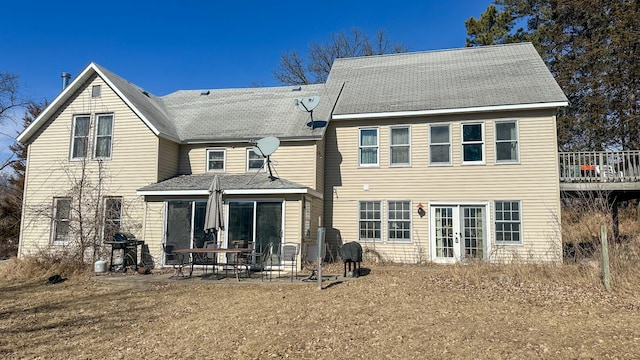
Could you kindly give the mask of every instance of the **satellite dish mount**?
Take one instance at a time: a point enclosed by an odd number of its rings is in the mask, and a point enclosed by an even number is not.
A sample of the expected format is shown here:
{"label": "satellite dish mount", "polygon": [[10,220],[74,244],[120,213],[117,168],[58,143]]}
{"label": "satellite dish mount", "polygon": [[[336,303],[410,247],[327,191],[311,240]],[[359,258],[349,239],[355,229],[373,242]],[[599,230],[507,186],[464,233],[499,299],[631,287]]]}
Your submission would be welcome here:
{"label": "satellite dish mount", "polygon": [[299,110],[308,112],[311,118],[311,122],[313,125],[313,111],[318,105],[320,100],[320,96],[315,95],[309,97],[297,98],[294,100],[294,104]]}
{"label": "satellite dish mount", "polygon": [[270,157],[271,154],[276,151],[279,146],[280,142],[278,138],[274,137],[266,137],[261,139],[256,142],[253,148],[254,153],[262,156],[265,160],[261,168],[261,169],[266,166],[269,173],[269,177],[272,181],[279,178],[273,175],[273,171],[276,171],[272,167]]}

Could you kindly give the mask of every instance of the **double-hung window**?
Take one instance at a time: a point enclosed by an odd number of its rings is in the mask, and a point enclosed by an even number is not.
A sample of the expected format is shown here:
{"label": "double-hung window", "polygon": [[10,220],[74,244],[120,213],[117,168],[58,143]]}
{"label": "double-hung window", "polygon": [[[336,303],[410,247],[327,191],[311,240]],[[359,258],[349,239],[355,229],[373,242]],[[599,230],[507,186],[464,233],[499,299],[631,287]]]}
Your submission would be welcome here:
{"label": "double-hung window", "polygon": [[366,167],[374,167],[379,165],[378,158],[378,128],[368,128],[364,129],[359,129],[359,166]]}
{"label": "double-hung window", "polygon": [[54,245],[65,245],[69,242],[70,234],[71,203],[71,198],[53,198],[53,217],[51,233],[51,240]]}
{"label": "double-hung window", "polygon": [[410,165],[410,127],[392,127],[390,130],[390,166],[406,166]]}
{"label": "double-hung window", "polygon": [[86,158],[88,145],[90,125],[90,115],[78,115],[74,116],[73,123],[73,129],[71,151],[71,159],[79,159]]}
{"label": "double-hung window", "polygon": [[388,207],[387,211],[388,215],[388,241],[411,241],[411,220],[410,201],[388,201]]}
{"label": "double-hung window", "polygon": [[521,229],[521,201],[495,201],[495,239],[497,244],[513,244],[517,245],[522,244]]}
{"label": "double-hung window", "polygon": [[253,149],[247,149],[247,171],[252,170],[257,170],[262,168],[264,164],[265,159],[262,155],[254,153]]}
{"label": "double-hung window", "polygon": [[120,232],[122,219],[122,197],[104,197],[104,213],[103,236],[103,240],[113,241],[113,234]]}
{"label": "double-hung window", "polygon": [[381,201],[359,201],[359,241],[381,241],[381,226],[382,222],[381,217]]}
{"label": "double-hung window", "polygon": [[430,158],[429,156],[430,165],[451,165],[451,133],[449,124],[433,124],[429,126],[429,150]]}
{"label": "double-hung window", "polygon": [[111,158],[113,130],[113,114],[99,114],[96,116],[95,143],[95,147],[94,158]]}
{"label": "double-hung window", "polygon": [[462,148],[463,164],[485,164],[484,155],[484,127],[483,123],[468,123],[466,124],[462,124]]}
{"label": "double-hung window", "polygon": [[223,149],[208,149],[207,152],[207,171],[225,171],[225,157],[226,151]]}
{"label": "double-hung window", "polygon": [[495,123],[495,136],[496,142],[495,146],[496,160],[497,163],[513,163],[519,161],[518,128],[516,121],[501,121]]}

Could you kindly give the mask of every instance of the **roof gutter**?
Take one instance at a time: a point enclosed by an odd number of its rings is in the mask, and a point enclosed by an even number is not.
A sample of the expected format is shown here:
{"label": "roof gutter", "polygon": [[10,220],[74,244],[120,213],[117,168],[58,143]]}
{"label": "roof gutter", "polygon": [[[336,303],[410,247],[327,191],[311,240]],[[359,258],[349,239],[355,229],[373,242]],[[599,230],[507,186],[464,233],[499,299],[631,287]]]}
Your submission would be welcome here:
{"label": "roof gutter", "polygon": [[487,106],[462,108],[409,111],[386,112],[376,113],[367,113],[343,114],[333,115],[332,120],[349,120],[375,118],[407,117],[453,114],[502,111],[519,110],[528,110],[564,107],[568,105],[568,101],[563,101],[561,102],[538,103],[530,104],[517,104],[509,105]]}
{"label": "roof gutter", "polygon": [[[270,195],[293,194],[309,194],[321,199],[323,198],[323,194],[315,190],[308,188],[293,188],[289,189],[232,189],[223,191],[223,195]],[[204,190],[139,190],[135,193],[139,196],[208,196],[209,194],[208,188]]]}

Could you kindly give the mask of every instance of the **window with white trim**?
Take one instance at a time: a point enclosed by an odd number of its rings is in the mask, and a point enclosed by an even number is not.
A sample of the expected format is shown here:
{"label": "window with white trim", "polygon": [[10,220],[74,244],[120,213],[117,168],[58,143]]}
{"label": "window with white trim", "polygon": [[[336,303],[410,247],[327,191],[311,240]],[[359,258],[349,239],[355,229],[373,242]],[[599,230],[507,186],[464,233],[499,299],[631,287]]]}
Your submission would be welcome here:
{"label": "window with white trim", "polygon": [[462,160],[463,164],[484,164],[484,127],[483,123],[469,123],[467,124],[462,124]]}
{"label": "window with white trim", "polygon": [[51,230],[51,241],[53,245],[65,245],[69,242],[70,234],[71,201],[71,198],[53,198],[53,218]]}
{"label": "window with white trim", "polygon": [[501,201],[503,200],[494,202],[495,214],[495,239],[497,244],[522,244],[521,229],[521,201]]}
{"label": "window with white trim", "polygon": [[430,165],[451,165],[451,128],[450,124],[433,124],[429,126],[429,157]]}
{"label": "window with white trim", "polygon": [[366,167],[373,167],[379,165],[378,159],[379,155],[378,140],[378,128],[367,128],[365,129],[359,129],[359,166]]}
{"label": "window with white trim", "polygon": [[388,241],[396,241],[411,242],[411,220],[410,201],[388,201],[387,215],[388,227],[387,231],[388,233]]}
{"label": "window with white trim", "polygon": [[120,232],[122,220],[122,197],[104,197],[104,212],[103,235],[103,241],[113,241],[113,234]]}
{"label": "window with white trim", "polygon": [[113,114],[97,114],[96,117],[95,142],[94,158],[110,158],[112,150],[113,124]]}
{"label": "window with white trim", "polygon": [[207,171],[225,171],[225,163],[226,151],[223,149],[207,149]]}
{"label": "window with white trim", "polygon": [[73,117],[73,128],[71,150],[71,159],[79,159],[86,158],[88,145],[90,126],[90,115],[78,115]]}
{"label": "window with white trim", "polygon": [[513,163],[519,161],[519,152],[518,129],[517,121],[501,121],[495,123],[495,154],[497,163]]}
{"label": "window with white trim", "polygon": [[410,127],[390,127],[390,166],[405,166],[410,165]]}
{"label": "window with white trim", "polygon": [[359,241],[381,241],[381,226],[382,222],[381,217],[381,201],[359,201]]}
{"label": "window with white trim", "polygon": [[257,170],[262,168],[264,164],[265,160],[265,159],[266,158],[259,154],[257,154],[252,150],[254,149],[247,149],[247,171],[252,170]]}

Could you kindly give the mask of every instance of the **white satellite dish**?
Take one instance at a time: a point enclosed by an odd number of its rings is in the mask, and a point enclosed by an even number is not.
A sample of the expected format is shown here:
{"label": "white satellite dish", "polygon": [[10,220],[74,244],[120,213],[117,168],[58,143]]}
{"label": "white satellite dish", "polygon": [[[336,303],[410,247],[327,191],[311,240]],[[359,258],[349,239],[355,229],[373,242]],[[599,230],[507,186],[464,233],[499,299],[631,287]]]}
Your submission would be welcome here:
{"label": "white satellite dish", "polygon": [[294,105],[299,109],[303,111],[310,112],[318,106],[320,100],[320,96],[317,95],[309,97],[297,98],[294,101]]}
{"label": "white satellite dish", "polygon": [[266,137],[257,141],[253,149],[254,153],[266,157],[270,155],[278,149],[280,142],[278,138],[274,137]]}

